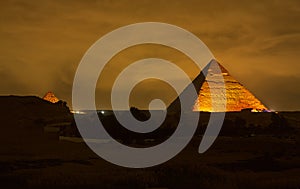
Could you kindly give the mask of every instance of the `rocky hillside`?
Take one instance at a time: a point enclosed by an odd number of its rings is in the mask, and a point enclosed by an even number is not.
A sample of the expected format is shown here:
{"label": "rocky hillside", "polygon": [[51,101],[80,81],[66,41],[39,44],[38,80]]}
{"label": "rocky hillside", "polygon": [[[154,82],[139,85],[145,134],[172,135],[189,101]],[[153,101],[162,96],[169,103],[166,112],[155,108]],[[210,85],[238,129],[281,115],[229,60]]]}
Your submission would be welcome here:
{"label": "rocky hillside", "polygon": [[43,137],[43,130],[45,125],[51,123],[67,122],[71,122],[72,116],[65,102],[59,101],[56,103],[52,103],[41,98],[34,96],[0,96],[0,124],[2,136],[0,138],[0,142],[9,142],[9,143],[17,141],[22,142],[20,141],[36,140],[41,137]]}

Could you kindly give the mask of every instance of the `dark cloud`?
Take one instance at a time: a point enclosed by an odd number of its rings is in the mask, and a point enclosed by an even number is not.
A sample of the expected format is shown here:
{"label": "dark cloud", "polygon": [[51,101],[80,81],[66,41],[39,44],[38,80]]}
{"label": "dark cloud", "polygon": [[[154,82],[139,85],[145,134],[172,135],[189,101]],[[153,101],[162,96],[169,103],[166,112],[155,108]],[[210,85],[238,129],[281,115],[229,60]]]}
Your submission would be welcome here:
{"label": "dark cloud", "polygon": [[[71,104],[71,96],[72,82],[76,68],[85,52],[95,41],[108,32],[121,26],[138,22],[151,21],[165,22],[177,25],[191,31],[204,41],[218,59],[230,72],[234,76],[267,104],[279,110],[299,110],[300,102],[298,98],[300,90],[299,84],[300,80],[299,54],[300,28],[300,4],[298,0],[280,1],[276,0],[258,1],[199,1],[195,0],[185,1],[155,1],[143,0],[134,2],[127,0],[114,1],[108,0],[93,0],[83,1],[75,0],[52,1],[48,0],[38,1],[13,0],[0,2],[0,26],[1,50],[0,61],[1,87],[1,94],[17,94],[24,95],[31,94],[42,95],[49,90],[53,90],[57,96],[66,100]],[[171,53],[171,59],[184,67],[185,59]],[[187,73],[193,78],[197,72],[188,66],[186,66]],[[114,75],[119,69],[116,63],[109,70]],[[150,87],[140,91],[140,95],[149,93]],[[98,88],[107,93],[109,85]],[[137,99],[135,103],[143,107],[147,106]],[[122,56],[127,61],[133,60],[128,56]],[[153,87],[154,93],[159,95],[157,90]],[[147,54],[140,51],[140,55]]]}

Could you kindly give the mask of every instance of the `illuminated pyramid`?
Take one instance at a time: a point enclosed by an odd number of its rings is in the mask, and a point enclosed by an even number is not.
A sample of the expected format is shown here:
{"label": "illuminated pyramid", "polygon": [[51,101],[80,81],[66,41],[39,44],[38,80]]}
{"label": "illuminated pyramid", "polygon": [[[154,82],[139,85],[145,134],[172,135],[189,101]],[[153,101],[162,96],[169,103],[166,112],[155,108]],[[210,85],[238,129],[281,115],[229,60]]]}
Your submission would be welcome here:
{"label": "illuminated pyramid", "polygon": [[53,93],[49,91],[50,92],[48,92],[44,95],[43,99],[52,103],[56,103],[60,100],[53,94],[55,93]]}
{"label": "illuminated pyramid", "polygon": [[[226,104],[226,111],[240,111],[244,109],[251,109],[254,111],[263,111],[267,109],[256,97],[241,84],[231,76],[227,70],[216,61],[212,60],[203,70],[193,81],[190,85],[194,85],[195,89],[199,91],[199,95],[195,102],[194,107],[192,107],[194,111],[218,112],[223,111]],[[177,98],[171,104],[167,110],[173,111],[177,111],[180,107],[179,102],[180,104],[179,98]],[[221,90],[219,89],[223,86],[219,83],[223,83],[222,80],[224,80],[225,89]],[[212,106],[212,96],[214,100],[214,109]],[[212,94],[210,91],[221,91]],[[223,108],[217,108],[222,106]],[[184,90],[182,93],[186,92]]]}

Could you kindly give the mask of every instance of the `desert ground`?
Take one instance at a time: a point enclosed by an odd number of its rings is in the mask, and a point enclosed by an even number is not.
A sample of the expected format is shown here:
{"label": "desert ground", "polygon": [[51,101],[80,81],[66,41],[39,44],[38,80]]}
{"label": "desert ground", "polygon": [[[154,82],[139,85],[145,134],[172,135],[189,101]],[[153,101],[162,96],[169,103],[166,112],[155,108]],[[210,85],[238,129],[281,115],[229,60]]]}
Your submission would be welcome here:
{"label": "desert ground", "polygon": [[[1,109],[1,125],[0,176],[0,182],[3,188],[109,188],[113,189],[122,188],[202,188],[206,189],[225,188],[233,189],[238,188],[261,188],[266,189],[285,188],[296,189],[300,188],[300,132],[299,123],[300,117],[298,112],[279,112],[280,117],[269,116],[270,122],[261,121],[269,126],[258,125],[254,123],[248,124],[247,120],[241,113],[229,114],[226,119],[220,135],[210,149],[202,155],[197,152],[203,132],[201,128],[186,148],[175,157],[163,164],[149,168],[137,169],[124,168],[112,164],[99,157],[83,143],[77,143],[58,139],[62,132],[45,132],[44,128],[47,124],[60,123],[72,121],[72,116],[64,104],[51,104],[34,97],[20,98],[22,97],[0,97]],[[126,141],[132,145],[145,145],[138,142]]]}

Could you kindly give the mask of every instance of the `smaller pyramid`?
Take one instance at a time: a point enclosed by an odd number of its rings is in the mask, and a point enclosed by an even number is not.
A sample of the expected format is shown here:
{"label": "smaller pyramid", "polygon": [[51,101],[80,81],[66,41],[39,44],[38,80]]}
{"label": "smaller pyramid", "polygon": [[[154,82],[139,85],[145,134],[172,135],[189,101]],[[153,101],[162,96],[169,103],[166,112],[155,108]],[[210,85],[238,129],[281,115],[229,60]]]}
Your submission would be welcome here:
{"label": "smaller pyramid", "polygon": [[43,99],[52,103],[56,103],[60,100],[54,95],[54,93],[50,91],[48,92],[44,95]]}

